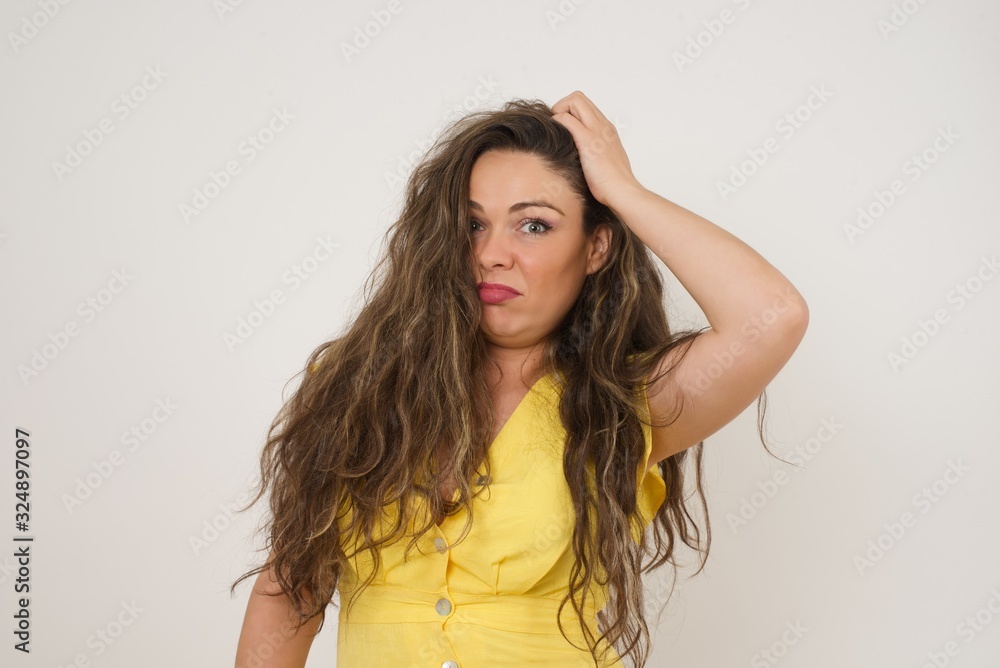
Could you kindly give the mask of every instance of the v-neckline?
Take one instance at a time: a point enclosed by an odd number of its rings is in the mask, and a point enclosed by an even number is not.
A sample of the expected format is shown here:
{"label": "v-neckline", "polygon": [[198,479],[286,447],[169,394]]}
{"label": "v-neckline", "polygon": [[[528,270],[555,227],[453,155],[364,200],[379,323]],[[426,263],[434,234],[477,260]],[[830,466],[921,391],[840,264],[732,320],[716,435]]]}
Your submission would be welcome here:
{"label": "v-neckline", "polygon": [[[543,382],[550,377],[551,373],[545,373],[533,383],[519,401],[505,421],[496,435],[490,443],[488,451],[492,451],[494,447],[509,428],[511,424],[521,411],[529,396],[539,388]],[[452,515],[446,515],[440,522],[435,522],[436,526],[440,529],[443,525]],[[457,487],[453,492],[451,502],[455,502],[455,496],[458,491]]]}
{"label": "v-neckline", "polygon": [[529,388],[519,401],[500,428],[490,443],[489,450],[495,445],[522,408],[528,398],[536,389],[550,374],[546,373],[535,381]]}

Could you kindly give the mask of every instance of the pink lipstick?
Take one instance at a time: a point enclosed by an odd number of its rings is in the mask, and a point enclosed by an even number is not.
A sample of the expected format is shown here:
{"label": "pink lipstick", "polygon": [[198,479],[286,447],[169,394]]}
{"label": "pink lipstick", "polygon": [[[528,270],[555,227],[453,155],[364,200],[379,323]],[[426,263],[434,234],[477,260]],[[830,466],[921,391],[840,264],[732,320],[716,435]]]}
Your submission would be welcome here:
{"label": "pink lipstick", "polygon": [[484,302],[491,304],[498,304],[509,300],[520,295],[520,293],[511,287],[503,284],[482,282],[478,284],[480,299]]}

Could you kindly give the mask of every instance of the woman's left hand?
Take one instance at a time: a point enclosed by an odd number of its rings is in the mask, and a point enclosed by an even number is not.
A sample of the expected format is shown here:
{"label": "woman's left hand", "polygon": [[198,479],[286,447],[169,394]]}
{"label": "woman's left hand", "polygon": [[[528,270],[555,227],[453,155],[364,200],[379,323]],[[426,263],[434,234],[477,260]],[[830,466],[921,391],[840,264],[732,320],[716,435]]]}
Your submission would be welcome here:
{"label": "woman's left hand", "polygon": [[579,153],[584,174],[589,188],[596,199],[609,207],[616,194],[641,186],[632,173],[630,163],[615,127],[588,97],[579,91],[575,91],[552,105],[553,119],[565,127],[572,134]]}

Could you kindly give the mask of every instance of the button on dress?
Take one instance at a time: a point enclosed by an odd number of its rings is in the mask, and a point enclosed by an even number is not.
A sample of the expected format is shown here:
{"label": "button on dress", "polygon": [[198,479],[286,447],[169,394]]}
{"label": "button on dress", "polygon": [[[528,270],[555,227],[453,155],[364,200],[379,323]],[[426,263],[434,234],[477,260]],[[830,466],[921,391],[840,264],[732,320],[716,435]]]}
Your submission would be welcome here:
{"label": "button on dress", "polygon": [[[367,551],[354,556],[352,568],[345,569],[341,579],[337,658],[339,668],[387,666],[394,668],[476,668],[540,665],[588,668],[594,665],[571,602],[562,609],[562,624],[573,645],[559,631],[556,616],[560,602],[567,593],[574,557],[571,540],[575,520],[570,493],[561,463],[567,434],[558,416],[559,386],[551,372],[537,381],[514,410],[489,448],[491,479],[481,473],[474,481],[487,489],[473,501],[473,523],[468,533],[458,541],[468,512],[464,507],[427,532],[403,561],[403,552],[411,535],[381,548],[381,564],[372,581],[359,595],[348,617],[346,602],[373,567]],[[657,466],[647,466],[653,440],[648,425],[643,425],[645,457],[637,472],[637,498],[644,526],[634,528],[633,537],[637,542],[666,496],[666,486]],[[596,588],[588,598],[587,621],[597,637],[596,612],[607,602],[607,592]],[[611,649],[607,668],[625,666]],[[642,405],[648,413],[648,401],[642,391]],[[424,503],[421,512],[430,513]]]}

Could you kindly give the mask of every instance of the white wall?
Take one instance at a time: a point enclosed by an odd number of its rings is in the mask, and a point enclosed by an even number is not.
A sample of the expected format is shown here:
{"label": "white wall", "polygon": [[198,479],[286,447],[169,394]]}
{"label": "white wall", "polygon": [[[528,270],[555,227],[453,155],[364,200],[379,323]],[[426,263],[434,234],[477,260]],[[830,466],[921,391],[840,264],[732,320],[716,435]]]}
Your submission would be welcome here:
{"label": "white wall", "polygon": [[[250,583],[230,600],[227,584],[257,558],[251,536],[262,506],[235,518],[226,509],[245,492],[286,381],[348,317],[399,203],[408,161],[458,108],[497,105],[508,97],[536,97],[550,103],[580,88],[616,123],[640,182],[741,237],[790,278],[808,300],[812,322],[800,349],[769,388],[769,441],[781,454],[807,447],[803,471],[769,459],[756,438],[754,406],[707,441],[707,485],[716,538],[706,573],[681,582],[656,641],[652,666],[774,666],[761,652],[772,646],[781,666],[993,665],[1000,660],[997,413],[1000,233],[996,228],[998,12],[987,0],[807,3],[784,0],[733,2],[409,2],[350,60],[342,50],[388,2],[72,2],[13,0],[1,8],[0,281],[2,285],[3,496],[8,535],[13,538],[15,427],[31,432],[31,654],[16,665],[146,666],[231,665]],[[11,658],[16,543],[8,537],[0,559],[6,656]],[[231,348],[224,340],[274,290],[284,298],[246,341]],[[197,215],[181,212],[229,161],[239,170]],[[724,196],[718,186],[762,147],[778,148],[738,188]],[[705,317],[666,270],[678,324],[701,325]],[[336,636],[335,613],[312,650],[309,666],[333,665]],[[289,280],[291,268],[309,261],[321,242],[338,245],[303,283]],[[273,122],[277,130],[256,154],[241,143]],[[868,225],[856,227],[859,208],[878,209],[879,198],[895,200]],[[109,645],[96,638],[102,628],[115,634],[118,617],[130,623]],[[676,57],[701,39],[703,52],[679,67]],[[905,340],[916,341],[915,356],[894,366]],[[37,373],[21,377],[37,352],[49,357]],[[131,428],[148,429],[140,441],[124,437]]]}

